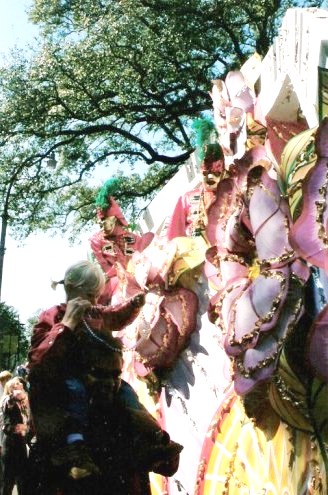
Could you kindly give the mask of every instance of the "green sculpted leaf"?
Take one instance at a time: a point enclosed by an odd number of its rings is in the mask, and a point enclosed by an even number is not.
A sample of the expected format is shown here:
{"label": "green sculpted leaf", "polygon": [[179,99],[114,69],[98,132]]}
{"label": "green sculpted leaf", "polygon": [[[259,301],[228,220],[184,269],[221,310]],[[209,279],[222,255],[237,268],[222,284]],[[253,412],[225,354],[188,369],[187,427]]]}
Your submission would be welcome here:
{"label": "green sculpted leaf", "polygon": [[309,404],[310,413],[316,434],[322,442],[328,442],[328,384],[324,382],[317,378],[315,378],[312,382],[310,393],[310,397]]}
{"label": "green sculpted leaf", "polygon": [[273,408],[283,421],[296,429],[310,433],[313,433],[313,428],[309,417],[307,403],[307,392],[304,385],[290,367],[287,361],[285,353],[282,352],[279,362],[277,373],[269,389],[269,396],[270,402]]}

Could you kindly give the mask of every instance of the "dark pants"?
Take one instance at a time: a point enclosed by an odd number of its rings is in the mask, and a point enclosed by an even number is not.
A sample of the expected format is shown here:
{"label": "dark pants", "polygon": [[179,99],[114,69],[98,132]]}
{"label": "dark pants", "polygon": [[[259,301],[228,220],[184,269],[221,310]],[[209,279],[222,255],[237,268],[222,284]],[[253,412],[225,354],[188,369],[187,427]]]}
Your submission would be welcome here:
{"label": "dark pants", "polygon": [[87,425],[88,399],[86,391],[82,381],[74,377],[67,378],[48,385],[44,386],[42,382],[32,381],[30,391],[30,405],[37,438],[41,442],[56,448],[65,444],[67,436],[72,433],[82,433]]}
{"label": "dark pants", "polygon": [[15,484],[17,485],[18,495],[24,495],[24,485],[26,477],[27,465],[27,460],[28,456],[27,451],[27,446],[24,437],[12,434],[13,435],[5,435],[3,441],[1,464],[2,466],[2,478],[1,495],[11,495]]}

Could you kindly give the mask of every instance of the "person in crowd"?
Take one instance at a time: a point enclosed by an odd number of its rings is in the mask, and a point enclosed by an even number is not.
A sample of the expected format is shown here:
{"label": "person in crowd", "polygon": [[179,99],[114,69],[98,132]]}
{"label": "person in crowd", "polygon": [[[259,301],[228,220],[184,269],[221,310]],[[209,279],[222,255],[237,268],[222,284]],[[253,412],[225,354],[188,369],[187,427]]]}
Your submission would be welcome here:
{"label": "person in crowd", "polygon": [[[0,374],[0,405],[2,400],[4,391],[5,384],[13,377],[12,373],[8,370],[2,370]],[[0,456],[2,455],[3,435],[4,435],[3,430],[3,415],[1,405],[0,406]],[[0,461],[0,489],[1,491],[2,481],[2,464]]]}
{"label": "person in crowd", "polygon": [[23,363],[17,366],[15,371],[15,375],[20,377],[24,379],[25,380],[27,380],[28,376],[28,363],[26,362],[27,363]]}
{"label": "person in crowd", "polygon": [[[1,403],[4,394],[4,390],[6,383],[14,376],[11,372],[7,370],[3,370],[0,374],[0,403]],[[0,452],[1,454],[3,435],[3,418],[2,409],[0,406]]]}
{"label": "person in crowd", "polygon": [[83,371],[80,358],[80,342],[85,332],[104,334],[120,329],[131,322],[137,315],[144,299],[141,293],[116,306],[105,306],[95,305],[105,286],[105,277],[99,265],[85,259],[68,268],[62,281],[66,294],[66,302],[43,312],[33,330],[29,355],[29,391],[32,417],[38,443],[52,446],[51,462],[55,465],[62,464],[71,466],[71,477],[83,477],[99,471],[93,461],[85,444],[84,433],[88,419],[88,402],[86,389],[81,378]]}
{"label": "person in crowd", "polygon": [[[35,457],[31,454],[30,479],[34,482],[27,495],[53,495],[59,492],[63,495],[88,495],[92,493],[99,495],[151,495],[149,472],[155,472],[165,476],[171,476],[177,471],[182,446],[174,442],[145,408],[140,403],[131,386],[120,378],[123,362],[121,341],[109,334],[99,335],[89,333],[84,334],[80,342],[80,351],[79,355],[84,371],[81,377],[86,387],[89,402],[88,413],[89,420],[85,432],[85,440],[94,461],[98,467],[98,471],[87,477],[69,476],[69,464],[50,462],[47,468],[47,453],[41,449]],[[44,461],[40,470],[40,459]],[[44,474],[40,481],[40,473]]]}
{"label": "person in crowd", "polygon": [[13,376],[13,374],[8,370],[2,370],[0,374],[0,398],[2,397],[4,390],[5,385],[9,379],[10,380]]}
{"label": "person in crowd", "polygon": [[28,446],[28,440],[31,432],[30,425],[30,417],[28,396],[25,381],[18,377],[14,377],[7,382],[5,386],[1,405],[3,417],[3,433],[2,460],[3,480],[1,490],[1,495],[11,495],[16,483],[18,495],[24,495],[24,486],[27,473]]}

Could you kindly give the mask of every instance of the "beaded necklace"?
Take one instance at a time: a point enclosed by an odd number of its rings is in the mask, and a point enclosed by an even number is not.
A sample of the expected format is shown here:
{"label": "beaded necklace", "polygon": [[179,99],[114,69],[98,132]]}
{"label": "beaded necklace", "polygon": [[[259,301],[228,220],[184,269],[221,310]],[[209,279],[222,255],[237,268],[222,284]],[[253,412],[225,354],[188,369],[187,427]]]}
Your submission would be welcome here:
{"label": "beaded necklace", "polygon": [[104,345],[112,351],[117,352],[121,354],[123,353],[121,348],[113,346],[97,335],[90,327],[85,320],[86,319],[82,319],[82,321],[86,330],[93,339],[96,340]]}

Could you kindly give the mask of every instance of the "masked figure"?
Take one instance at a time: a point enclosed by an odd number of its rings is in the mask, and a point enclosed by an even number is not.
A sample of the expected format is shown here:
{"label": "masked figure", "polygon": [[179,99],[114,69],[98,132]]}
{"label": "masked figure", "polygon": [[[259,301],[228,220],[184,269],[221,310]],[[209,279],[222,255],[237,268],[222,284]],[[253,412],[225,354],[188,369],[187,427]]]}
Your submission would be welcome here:
{"label": "masked figure", "polygon": [[118,282],[116,274],[116,262],[126,268],[129,259],[135,251],[142,251],[151,241],[153,237],[153,233],[148,233],[142,236],[136,234],[130,230],[127,222],[119,206],[113,197],[107,194],[113,181],[109,180],[104,185],[98,193],[97,210],[97,216],[101,226],[100,230],[94,233],[90,239],[90,243],[93,255],[100,265],[107,276],[108,280],[105,290],[102,296],[101,302],[105,303],[109,302]]}

